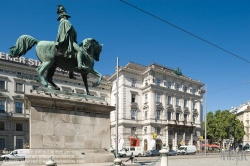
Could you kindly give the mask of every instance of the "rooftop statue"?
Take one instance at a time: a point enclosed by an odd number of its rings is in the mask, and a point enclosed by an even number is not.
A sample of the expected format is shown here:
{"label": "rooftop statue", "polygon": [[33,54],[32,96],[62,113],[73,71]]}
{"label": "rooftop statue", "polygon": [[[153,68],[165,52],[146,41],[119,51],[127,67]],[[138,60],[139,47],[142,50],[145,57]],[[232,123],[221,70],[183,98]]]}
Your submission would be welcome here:
{"label": "rooftop statue", "polygon": [[[79,46],[76,40],[77,35],[75,30],[72,25],[67,19],[71,17],[66,13],[66,9],[61,5],[59,5],[57,10],[57,14],[59,15],[57,20],[60,21],[56,42],[52,41],[39,41],[33,37],[28,35],[23,35],[18,38],[16,44],[10,48],[10,57],[19,57],[24,55],[36,44],[36,53],[38,58],[41,62],[41,65],[36,69],[41,80],[41,82],[45,87],[52,88],[48,83],[49,83],[57,90],[61,90],[53,81],[54,73],[57,67],[69,72],[71,78],[73,78],[73,71],[81,74],[88,95],[90,94],[88,87],[87,76],[90,72],[94,75],[98,76],[98,80],[91,86],[98,86],[102,80],[102,76],[99,72],[94,69],[94,61],[99,61],[99,57],[102,50],[102,45],[97,42],[94,38],[88,38],[83,40]],[[46,70],[47,72],[46,78],[43,75]]]}
{"label": "rooftop statue", "polygon": [[180,69],[179,68],[178,66],[177,69],[174,70],[174,73],[179,76],[182,76],[182,73]]}

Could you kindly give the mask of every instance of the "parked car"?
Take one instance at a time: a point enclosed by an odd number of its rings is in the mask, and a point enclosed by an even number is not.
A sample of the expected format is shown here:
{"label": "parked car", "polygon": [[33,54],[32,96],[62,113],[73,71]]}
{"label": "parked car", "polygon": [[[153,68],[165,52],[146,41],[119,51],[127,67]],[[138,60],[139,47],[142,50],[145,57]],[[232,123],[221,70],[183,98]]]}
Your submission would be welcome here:
{"label": "parked car", "polygon": [[169,150],[168,155],[169,156],[173,156],[177,155],[177,152],[173,150]]}
{"label": "parked car", "polygon": [[159,150],[155,149],[157,150],[151,150],[145,153],[147,154],[144,155],[149,156],[160,156],[160,154]]}
{"label": "parked car", "polygon": [[195,154],[196,152],[196,147],[194,146],[180,146],[177,151],[177,154]]}
{"label": "parked car", "polygon": [[120,154],[118,155],[122,157],[131,156],[132,152],[134,156],[142,156],[143,154],[143,147],[126,147],[128,148],[124,148],[118,152]]}

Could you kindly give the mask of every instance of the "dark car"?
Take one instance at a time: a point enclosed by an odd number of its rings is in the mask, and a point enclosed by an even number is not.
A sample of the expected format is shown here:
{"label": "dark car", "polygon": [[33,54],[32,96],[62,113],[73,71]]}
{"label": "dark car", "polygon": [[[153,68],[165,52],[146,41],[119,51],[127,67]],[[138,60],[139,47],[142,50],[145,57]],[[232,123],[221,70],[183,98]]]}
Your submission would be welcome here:
{"label": "dark car", "polygon": [[155,149],[157,150],[151,150],[145,153],[147,154],[144,155],[149,156],[160,156],[159,150]]}
{"label": "dark car", "polygon": [[169,150],[168,155],[169,156],[173,156],[177,155],[177,152],[173,150]]}

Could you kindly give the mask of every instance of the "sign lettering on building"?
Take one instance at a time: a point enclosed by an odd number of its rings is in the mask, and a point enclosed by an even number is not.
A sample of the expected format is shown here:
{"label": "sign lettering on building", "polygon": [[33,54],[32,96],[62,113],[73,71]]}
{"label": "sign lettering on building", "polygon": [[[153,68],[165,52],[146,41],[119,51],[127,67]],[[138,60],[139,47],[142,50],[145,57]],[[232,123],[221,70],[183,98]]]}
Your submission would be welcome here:
{"label": "sign lettering on building", "polygon": [[40,61],[29,58],[19,57],[21,58],[13,58],[9,56],[9,54],[1,52],[0,53],[0,59],[4,60],[11,61],[24,64],[32,66],[40,66],[41,62]]}
{"label": "sign lettering on building", "polygon": [[[37,67],[41,65],[41,62],[38,60],[33,59],[29,58],[20,57],[18,58],[13,58],[9,56],[9,54],[1,52],[0,53],[0,61],[1,59],[3,60],[15,62],[31,66],[33,66]],[[62,70],[63,69],[57,68],[56,70],[60,72],[61,71],[65,73],[66,72],[67,74],[67,72]]]}

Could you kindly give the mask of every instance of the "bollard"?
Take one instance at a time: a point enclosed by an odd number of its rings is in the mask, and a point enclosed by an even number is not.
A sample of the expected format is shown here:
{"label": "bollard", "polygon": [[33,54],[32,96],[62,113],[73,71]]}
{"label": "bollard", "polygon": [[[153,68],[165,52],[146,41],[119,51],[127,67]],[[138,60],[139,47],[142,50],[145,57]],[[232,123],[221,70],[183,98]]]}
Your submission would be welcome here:
{"label": "bollard", "polygon": [[159,151],[162,156],[161,161],[161,166],[168,166],[168,151],[166,145],[167,144],[164,144],[162,150]]}
{"label": "bollard", "polygon": [[114,166],[121,166],[122,162],[123,161],[119,158],[115,158],[114,162]]}

